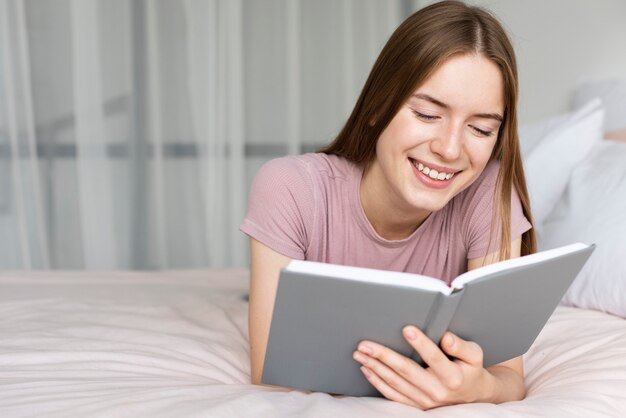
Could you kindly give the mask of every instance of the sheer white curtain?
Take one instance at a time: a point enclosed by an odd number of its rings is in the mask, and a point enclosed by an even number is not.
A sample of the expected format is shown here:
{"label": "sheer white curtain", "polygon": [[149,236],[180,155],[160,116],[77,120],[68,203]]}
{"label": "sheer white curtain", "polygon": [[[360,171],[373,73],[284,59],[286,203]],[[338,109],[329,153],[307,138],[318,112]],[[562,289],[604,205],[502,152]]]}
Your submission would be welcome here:
{"label": "sheer white curtain", "polygon": [[5,267],[17,266],[27,268],[50,265],[50,250],[46,244],[48,239],[41,199],[41,192],[39,166],[36,156],[36,139],[30,73],[29,48],[25,24],[25,12],[23,3],[2,1],[0,5],[0,181],[0,215],[1,259]]}
{"label": "sheer white curtain", "polygon": [[332,139],[347,116],[377,54],[387,37],[414,5],[412,1],[344,0],[183,0],[59,0],[52,2],[25,0],[0,0],[0,269],[155,269],[235,266],[248,264],[247,239],[237,230],[246,210],[249,183],[262,162],[285,154],[311,151]]}

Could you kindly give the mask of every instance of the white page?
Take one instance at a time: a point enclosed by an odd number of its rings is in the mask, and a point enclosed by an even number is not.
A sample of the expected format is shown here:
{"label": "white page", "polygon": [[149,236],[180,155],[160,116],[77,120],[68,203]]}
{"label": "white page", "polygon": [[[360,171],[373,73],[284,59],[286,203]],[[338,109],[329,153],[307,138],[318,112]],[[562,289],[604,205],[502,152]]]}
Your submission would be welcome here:
{"label": "white page", "polygon": [[355,267],[308,261],[292,260],[285,269],[289,271],[310,274],[321,276],[329,276],[334,278],[371,283],[402,286],[431,291],[440,292],[447,295],[451,294],[452,290],[446,283],[441,280],[426,276],[415,274],[391,271]]}
{"label": "white page", "polygon": [[544,251],[526,256],[507,260],[500,262],[491,264],[474,270],[469,271],[461,275],[452,281],[452,288],[456,289],[460,289],[467,283],[493,273],[516,267],[537,263],[553,258],[583,249],[589,246],[582,243],[575,243],[566,246]]}

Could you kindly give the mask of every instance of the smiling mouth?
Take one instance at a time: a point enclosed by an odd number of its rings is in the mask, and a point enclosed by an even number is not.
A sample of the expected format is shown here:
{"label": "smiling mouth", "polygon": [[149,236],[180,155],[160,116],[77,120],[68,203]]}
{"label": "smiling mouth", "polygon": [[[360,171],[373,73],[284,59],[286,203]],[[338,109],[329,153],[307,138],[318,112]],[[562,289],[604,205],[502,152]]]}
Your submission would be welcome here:
{"label": "smiling mouth", "polygon": [[438,171],[435,169],[427,166],[422,163],[410,158],[409,159],[412,165],[420,172],[434,180],[442,181],[446,181],[452,179],[459,171],[453,172],[455,171],[448,172],[442,171]]}

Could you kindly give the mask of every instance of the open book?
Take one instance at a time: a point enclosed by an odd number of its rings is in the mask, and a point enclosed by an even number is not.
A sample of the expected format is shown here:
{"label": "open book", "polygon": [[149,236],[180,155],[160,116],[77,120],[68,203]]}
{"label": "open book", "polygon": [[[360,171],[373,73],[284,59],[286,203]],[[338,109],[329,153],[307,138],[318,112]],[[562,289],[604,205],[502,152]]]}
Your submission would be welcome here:
{"label": "open book", "polygon": [[593,251],[596,246],[578,243],[485,266],[460,275],[448,286],[441,280],[421,275],[294,260],[280,274],[261,383],[356,396],[381,396],[362,374],[352,354],[360,341],[365,339],[377,342],[421,362],[419,357],[402,335],[402,327],[411,324],[417,326],[438,344],[447,329],[463,339],[477,342],[484,351],[484,368],[524,354],[532,344],[565,293]]}

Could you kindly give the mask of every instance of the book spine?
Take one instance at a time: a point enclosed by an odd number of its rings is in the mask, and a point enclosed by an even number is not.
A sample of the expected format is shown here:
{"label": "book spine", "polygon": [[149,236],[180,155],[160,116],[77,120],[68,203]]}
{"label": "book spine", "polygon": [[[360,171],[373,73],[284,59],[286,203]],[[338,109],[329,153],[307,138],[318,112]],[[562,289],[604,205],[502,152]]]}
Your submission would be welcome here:
{"label": "book spine", "polygon": [[[462,296],[463,290],[460,290],[453,293],[448,296],[440,294],[436,303],[435,303],[424,328],[424,333],[433,341],[438,345],[447,330],[460,302]],[[420,364],[424,365],[423,361],[415,351],[411,357]]]}

